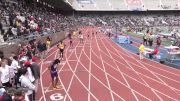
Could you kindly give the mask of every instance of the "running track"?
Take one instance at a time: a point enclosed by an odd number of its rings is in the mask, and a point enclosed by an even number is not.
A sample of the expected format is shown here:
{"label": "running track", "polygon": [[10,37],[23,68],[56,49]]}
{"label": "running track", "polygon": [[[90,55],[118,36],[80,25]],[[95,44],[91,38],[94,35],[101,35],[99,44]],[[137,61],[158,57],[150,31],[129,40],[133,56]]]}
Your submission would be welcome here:
{"label": "running track", "polygon": [[49,62],[58,57],[58,51],[56,46],[52,47],[47,57],[39,63],[41,67],[41,76],[38,93],[37,94],[37,101],[53,101],[52,95],[56,95],[55,99],[62,99],[54,101],[176,101],[180,100],[180,71],[176,69],[145,59],[140,61],[138,56],[122,48],[115,43],[102,33],[99,33],[93,37],[94,36],[90,36],[89,39],[85,36],[89,32],[95,31],[97,30],[94,28],[89,27],[81,29],[85,37],[84,44],[80,44],[77,38],[73,40],[74,48],[69,48],[69,41],[67,40],[64,41],[66,45],[65,54],[65,60],[60,62],[59,70],[59,74],[60,84],[63,88],[56,90],[52,90],[51,83],[50,75],[47,69]]}

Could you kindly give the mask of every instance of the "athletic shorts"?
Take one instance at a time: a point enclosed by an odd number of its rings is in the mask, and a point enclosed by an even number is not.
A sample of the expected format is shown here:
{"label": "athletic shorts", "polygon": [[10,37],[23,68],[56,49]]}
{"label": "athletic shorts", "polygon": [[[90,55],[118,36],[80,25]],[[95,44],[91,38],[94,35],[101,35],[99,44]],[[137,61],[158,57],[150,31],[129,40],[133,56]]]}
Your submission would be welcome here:
{"label": "athletic shorts", "polygon": [[51,78],[53,79],[58,76],[57,70],[56,72],[54,71],[55,72],[51,72]]}
{"label": "athletic shorts", "polygon": [[60,53],[62,53],[64,50],[65,49],[60,49]]}

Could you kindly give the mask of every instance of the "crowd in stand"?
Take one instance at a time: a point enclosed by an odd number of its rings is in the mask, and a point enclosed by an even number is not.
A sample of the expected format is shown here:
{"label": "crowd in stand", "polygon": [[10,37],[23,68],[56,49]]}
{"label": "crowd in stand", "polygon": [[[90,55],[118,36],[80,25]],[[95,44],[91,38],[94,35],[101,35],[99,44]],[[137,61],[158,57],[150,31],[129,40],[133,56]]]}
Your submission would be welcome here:
{"label": "crowd in stand", "polygon": [[11,0],[11,2],[5,2],[7,1],[2,2],[1,0],[0,5],[0,28],[1,36],[3,37],[3,41],[4,41],[16,38],[22,36],[21,38],[28,36],[35,36],[47,34],[52,33],[69,28],[69,25],[66,24],[70,21],[66,18],[66,17],[60,14],[57,14],[47,10],[50,8],[43,7],[43,6],[39,4],[39,6],[28,6],[28,4],[26,4],[25,0],[17,0],[20,2],[15,2],[15,0]]}
{"label": "crowd in stand", "polygon": [[[43,35],[71,28],[75,26],[93,25],[96,26],[110,26],[118,28],[125,27],[141,27],[164,26],[180,26],[180,16],[162,16],[164,15],[159,16],[155,15],[149,16],[139,16],[131,15],[133,16],[123,15],[102,15],[104,16],[98,15],[83,15],[65,16],[49,11],[44,7],[32,6],[28,6],[24,0],[10,0],[14,2],[6,2],[6,0],[0,0],[0,30],[3,41],[7,41],[11,39],[18,38],[27,36],[31,36],[35,35],[36,36]],[[20,45],[20,49],[18,54],[12,53],[11,57],[4,57],[3,52],[0,52],[0,60],[1,58],[0,67],[0,80],[2,84],[0,91],[0,101],[28,101],[28,99],[31,101],[35,101],[35,94],[37,91],[38,80],[40,77],[39,67],[36,61],[38,59],[35,57],[45,58],[47,51],[50,47],[51,43],[51,39],[49,36],[46,41],[47,42],[43,42],[38,40],[30,40],[27,45]],[[151,33],[147,32],[148,34],[143,37],[145,45],[148,42],[150,46],[152,46]],[[161,44],[160,37],[157,41],[157,45]],[[2,100],[4,99],[10,99],[8,100]],[[83,39],[81,41],[83,44]]]}
{"label": "crowd in stand", "polygon": [[54,13],[50,11],[46,10],[48,9],[42,6],[40,7],[36,6],[38,5],[31,7],[33,6],[27,6],[27,4],[22,0],[23,1],[13,2],[15,3],[0,2],[0,14],[1,12],[0,21],[0,27],[1,35],[3,35],[3,38],[6,42],[6,40],[11,39],[15,37],[24,35],[25,36],[33,35],[46,34],[52,32],[61,31],[67,29],[69,29],[76,25],[77,26],[89,25],[104,26],[102,25],[110,26],[118,28],[125,27],[135,28],[135,30],[140,30],[139,28],[147,27],[164,26],[179,26],[180,24],[180,17],[177,15],[171,15],[167,16],[161,15],[134,15],[122,14],[106,15],[94,14],[90,15],[90,14],[85,15],[81,14],[77,14],[69,16],[64,16],[60,14]]}
{"label": "crowd in stand", "polygon": [[[49,37],[48,36],[46,42],[41,42],[38,40],[32,40],[26,45],[20,45],[19,53],[17,54],[16,54],[12,52],[11,56],[9,58],[5,58],[2,51],[1,53],[0,51],[0,60],[1,58],[0,67],[0,81],[2,84],[0,91],[0,101],[35,101],[35,94],[37,91],[38,85],[38,81],[40,77],[40,68],[37,62],[39,58],[44,58],[48,45],[50,45],[51,41],[51,38]],[[2,100],[4,99],[10,99],[8,100]],[[11,93],[8,92],[10,91]],[[7,96],[12,96],[10,97]],[[17,99],[22,99],[20,100]]]}

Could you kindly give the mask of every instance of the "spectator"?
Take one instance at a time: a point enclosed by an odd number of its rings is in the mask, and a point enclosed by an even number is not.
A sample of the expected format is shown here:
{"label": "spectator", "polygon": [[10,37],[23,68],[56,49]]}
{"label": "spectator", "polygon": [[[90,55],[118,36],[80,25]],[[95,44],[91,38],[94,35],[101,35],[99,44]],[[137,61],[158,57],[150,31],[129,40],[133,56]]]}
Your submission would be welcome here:
{"label": "spectator", "polygon": [[28,77],[33,84],[35,81],[33,70],[31,64],[31,62],[29,61],[25,61],[24,63],[24,67],[27,68],[28,73]]}
{"label": "spectator", "polygon": [[149,53],[149,58],[152,59],[154,55],[158,54],[159,51],[157,47],[155,47],[153,52]]}
{"label": "spectator", "polygon": [[145,33],[143,36],[143,44],[146,45],[147,45],[147,37]]}
{"label": "spectator", "polygon": [[28,47],[27,45],[26,50],[27,48],[26,55],[28,58],[28,60],[32,60],[32,55],[31,46]]}
{"label": "spectator", "polygon": [[17,88],[18,84],[18,81],[20,80],[18,80],[20,75],[18,74],[18,70],[20,67],[18,61],[18,57],[16,56],[14,56],[12,61],[11,66],[12,69],[10,71],[12,72],[11,77],[12,78],[14,76],[15,83],[14,81],[15,84],[14,84]]}
{"label": "spectator", "polygon": [[1,101],[13,101],[11,95],[5,92],[4,91],[3,97],[2,95]]}
{"label": "spectator", "polygon": [[34,61],[36,61],[34,57],[32,60],[31,67],[32,72],[35,79],[35,83],[34,83],[38,89],[38,84],[40,76],[40,69],[39,65]]}
{"label": "spectator", "polygon": [[36,88],[37,89],[35,85],[31,82],[28,75],[28,71],[27,68],[23,68],[21,72],[23,74],[20,76],[20,80],[21,86],[27,89],[28,89],[27,94],[30,101],[35,101],[35,96],[34,96]]}
{"label": "spectator", "polygon": [[44,48],[45,50],[44,45],[43,43],[39,41],[37,45],[37,48],[39,52],[40,58],[43,59],[45,54],[45,53],[44,50],[45,52]]}
{"label": "spectator", "polygon": [[152,35],[150,35],[148,40],[150,48],[151,46],[152,48],[153,43],[153,39]]}
{"label": "spectator", "polygon": [[3,31],[3,26],[1,22],[0,23],[0,30],[2,35],[3,33],[2,34]]}
{"label": "spectator", "polygon": [[157,43],[156,41],[158,48],[161,44],[161,38],[159,36],[157,39]]}
{"label": "spectator", "polygon": [[20,89],[20,88],[16,90],[14,94],[14,98],[13,101],[27,101],[25,98],[25,91],[22,90],[24,89]]}
{"label": "spectator", "polygon": [[143,58],[144,53],[145,49],[144,44],[142,42],[139,48],[139,52],[140,60],[144,59]]}
{"label": "spectator", "polygon": [[0,61],[4,58],[4,54],[3,51],[0,51]]}
{"label": "spectator", "polygon": [[1,77],[0,75],[1,79],[2,85],[6,87],[11,87],[12,85],[11,86],[10,81],[9,77],[10,79],[9,71],[9,67],[6,62],[5,59],[3,59],[1,65],[0,69],[0,73]]}

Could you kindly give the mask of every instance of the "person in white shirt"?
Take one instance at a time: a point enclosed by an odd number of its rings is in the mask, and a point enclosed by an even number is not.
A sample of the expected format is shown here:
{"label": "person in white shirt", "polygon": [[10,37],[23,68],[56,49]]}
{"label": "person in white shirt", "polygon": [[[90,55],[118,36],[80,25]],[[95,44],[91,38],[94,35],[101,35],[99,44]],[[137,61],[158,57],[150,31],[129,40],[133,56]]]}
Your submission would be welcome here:
{"label": "person in white shirt", "polygon": [[9,65],[8,67],[7,63],[5,59],[3,59],[1,64],[0,71],[0,79],[3,86],[7,87],[11,87],[13,85],[10,84],[10,80],[9,69]]}
{"label": "person in white shirt", "polygon": [[25,61],[27,62],[24,62],[24,65],[26,69],[27,67],[28,77],[33,84],[35,81],[35,80],[31,66],[31,63],[29,61]]}
{"label": "person in white shirt", "polygon": [[27,94],[29,98],[30,101],[35,101],[35,92],[37,89],[37,88],[31,81],[28,76],[28,73],[27,68],[22,68],[21,71],[22,75],[20,76],[19,80],[21,84],[21,87],[23,87],[27,89],[28,89]]}
{"label": "person in white shirt", "polygon": [[[18,80],[20,75],[18,74],[18,70],[20,67],[18,61],[18,57],[17,56],[13,56],[13,59],[11,65],[10,72],[14,73],[10,75],[13,76],[14,74],[14,78],[15,82],[14,84],[17,88],[18,84]],[[13,80],[12,79],[12,81],[13,81]]]}

